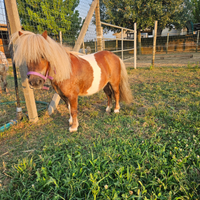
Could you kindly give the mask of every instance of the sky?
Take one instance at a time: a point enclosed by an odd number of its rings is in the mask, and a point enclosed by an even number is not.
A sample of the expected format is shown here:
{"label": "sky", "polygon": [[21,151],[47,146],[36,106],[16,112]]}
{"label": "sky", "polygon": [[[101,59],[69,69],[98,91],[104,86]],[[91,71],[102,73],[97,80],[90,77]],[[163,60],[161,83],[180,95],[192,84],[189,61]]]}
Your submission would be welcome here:
{"label": "sky", "polygon": [[6,24],[6,16],[5,18],[6,15],[5,14],[4,1],[2,0],[0,0],[0,24]]}
{"label": "sky", "polygon": [[[90,8],[90,6],[93,0],[80,0],[80,2],[77,8],[76,8],[79,12],[80,17],[84,20],[87,15]],[[91,40],[96,38],[96,26],[91,23],[90,24],[88,28],[88,30],[84,39],[84,41]],[[113,33],[111,32],[107,33],[109,34],[104,34],[104,37],[107,38],[114,38]]]}

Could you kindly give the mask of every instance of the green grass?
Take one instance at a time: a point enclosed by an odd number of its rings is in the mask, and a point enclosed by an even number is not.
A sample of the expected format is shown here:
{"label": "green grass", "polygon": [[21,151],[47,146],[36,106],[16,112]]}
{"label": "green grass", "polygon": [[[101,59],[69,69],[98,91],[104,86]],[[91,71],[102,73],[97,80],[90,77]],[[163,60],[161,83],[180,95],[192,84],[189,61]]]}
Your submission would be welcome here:
{"label": "green grass", "polygon": [[[17,105],[16,100],[16,93],[15,88],[13,71],[12,67],[9,67],[7,78],[8,86],[8,93],[2,92],[4,93],[0,94],[0,127],[4,125],[14,119],[16,119],[16,109]],[[51,86],[50,89],[48,92],[45,90],[34,90],[35,97],[36,101],[40,101],[49,102],[53,96],[53,93],[54,95],[55,91],[54,92]],[[18,67],[17,69],[18,83],[19,98],[21,102],[20,105],[22,109],[24,115],[27,115],[27,109],[26,109],[24,97],[22,89],[20,76]],[[45,107],[45,106],[40,103],[37,103],[37,109],[40,110]],[[50,84],[48,81],[47,84]]]}
{"label": "green grass", "polygon": [[200,193],[200,83],[200,70],[198,66],[193,67],[188,65],[187,67],[171,68],[156,68],[152,70],[148,68],[134,69],[128,69],[134,100],[130,106],[122,104],[120,114],[105,114],[106,102],[105,95],[101,92],[92,96],[79,99],[79,120],[80,126],[77,133],[68,133],[68,110],[62,102],[58,107],[58,111],[50,117],[46,114],[42,116],[37,124],[30,124],[25,120],[1,135],[0,153],[0,199],[130,199],[199,199]]}

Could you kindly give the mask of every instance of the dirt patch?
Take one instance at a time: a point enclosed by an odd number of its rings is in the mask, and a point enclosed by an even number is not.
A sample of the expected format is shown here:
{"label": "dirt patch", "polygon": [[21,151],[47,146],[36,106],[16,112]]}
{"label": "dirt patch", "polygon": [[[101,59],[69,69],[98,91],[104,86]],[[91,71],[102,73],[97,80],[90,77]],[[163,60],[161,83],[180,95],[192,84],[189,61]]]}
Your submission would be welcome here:
{"label": "dirt patch", "polygon": [[[156,54],[155,59],[155,67],[169,66],[174,67],[178,67],[191,65],[191,66],[195,65],[199,65],[200,61],[200,52],[189,52],[187,53],[182,53],[164,54]],[[152,62],[152,55],[138,55],[137,58],[137,67],[150,67]],[[132,59],[125,62],[125,63],[127,67],[134,67],[134,60]]]}

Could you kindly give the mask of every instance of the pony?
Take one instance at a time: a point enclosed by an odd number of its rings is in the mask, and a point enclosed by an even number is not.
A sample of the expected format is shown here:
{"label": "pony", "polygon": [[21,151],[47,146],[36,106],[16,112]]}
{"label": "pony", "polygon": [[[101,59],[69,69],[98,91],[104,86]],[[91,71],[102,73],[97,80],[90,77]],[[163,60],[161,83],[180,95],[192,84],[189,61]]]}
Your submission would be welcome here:
{"label": "pony", "polygon": [[132,103],[132,96],[128,79],[127,71],[123,62],[121,59],[111,52],[107,51],[101,51],[93,54],[85,55],[81,55],[78,53],[69,51],[68,48],[61,45],[48,36],[47,31],[45,31],[41,34],[36,34],[26,31],[19,31],[12,36],[11,41],[14,45],[14,61],[18,67],[24,63],[27,65],[28,71],[27,75],[29,84],[34,88],[41,89],[44,85],[47,78],[49,78],[54,89],[65,102],[69,110],[70,115],[69,122],[69,132],[77,131],[79,125],[77,117],[78,96],[84,96],[91,95],[98,92],[103,89],[106,95],[108,100],[106,112],[111,112],[112,104],[112,98],[115,98],[115,104],[114,113],[119,113],[120,106],[119,101],[123,101],[127,103]]}
{"label": "pony", "polygon": [[2,81],[3,83],[3,89],[6,93],[8,91],[7,88],[7,80],[6,80],[8,68],[9,68],[8,62],[4,53],[0,51],[0,93],[2,93],[1,84]]}

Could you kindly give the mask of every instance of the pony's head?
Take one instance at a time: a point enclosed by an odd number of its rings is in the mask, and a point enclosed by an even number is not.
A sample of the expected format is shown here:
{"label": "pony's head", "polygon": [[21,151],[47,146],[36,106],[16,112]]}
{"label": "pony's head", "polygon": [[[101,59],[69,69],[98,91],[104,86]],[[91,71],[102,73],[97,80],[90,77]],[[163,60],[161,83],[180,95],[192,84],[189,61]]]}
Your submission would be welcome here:
{"label": "pony's head", "polygon": [[[27,75],[28,77],[28,81],[31,86],[37,89],[42,89],[42,86],[43,88],[45,82],[48,77],[49,69],[50,69],[50,65],[48,61],[41,55],[41,56],[36,59],[36,60],[28,62],[27,65],[28,71]],[[42,35],[42,36],[46,41],[47,37],[47,31],[45,31]],[[19,36],[22,36],[23,34],[23,33],[19,31]]]}
{"label": "pony's head", "polygon": [[14,60],[17,66],[22,66],[26,65],[28,69],[28,74],[29,84],[35,88],[41,89],[45,82],[46,78],[49,78],[59,82],[70,78],[71,68],[71,64],[67,49],[56,42],[47,35],[47,31],[44,31],[43,34],[35,34],[31,32],[25,31],[19,31],[12,36],[11,41],[14,45]]}
{"label": "pony's head", "polygon": [[52,80],[54,79],[48,75],[50,66],[48,61],[42,58],[41,59],[39,62],[33,63],[35,62],[30,62],[27,67],[28,67],[28,73],[27,73],[29,84],[33,87],[37,89],[42,89],[47,78],[48,78]]}

